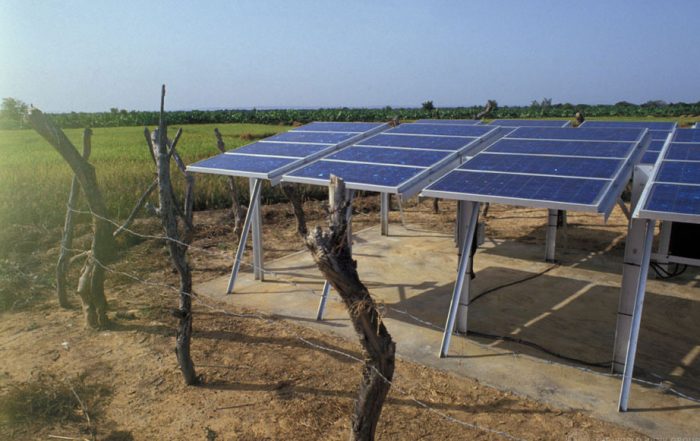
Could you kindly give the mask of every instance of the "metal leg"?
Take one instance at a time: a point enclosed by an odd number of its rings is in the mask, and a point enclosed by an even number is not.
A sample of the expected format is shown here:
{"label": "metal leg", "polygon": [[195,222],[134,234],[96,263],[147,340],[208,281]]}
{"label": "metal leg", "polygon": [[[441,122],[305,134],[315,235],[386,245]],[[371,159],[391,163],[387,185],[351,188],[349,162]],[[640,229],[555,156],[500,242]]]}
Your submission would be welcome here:
{"label": "metal leg", "polygon": [[327,300],[330,290],[330,283],[327,281],[325,281],[324,284],[320,302],[318,307],[316,319],[318,321],[322,321],[325,310]]}
{"label": "metal leg", "polygon": [[234,286],[239,270],[244,250],[254,211],[259,201],[259,197],[262,181],[258,179],[255,179],[251,194],[249,206],[244,223],[240,239],[227,289],[227,294],[231,294],[233,292]]}
{"label": "metal leg", "polygon": [[453,293],[447,320],[441,345],[440,358],[446,357],[448,351],[458,309],[465,281],[469,277],[467,273],[468,265],[470,258],[470,251],[474,237],[474,232],[478,219],[479,207],[479,203],[474,202],[470,204],[471,206],[471,212],[468,220],[467,231],[461,249],[461,256],[455,285],[453,289]]}
{"label": "metal leg", "polygon": [[459,247],[463,243],[464,239],[464,235],[466,234],[467,222],[470,215],[469,211],[472,203],[463,201],[458,201],[457,205],[455,237],[456,247]]}
{"label": "metal leg", "polygon": [[642,254],[641,265],[638,280],[631,326],[624,367],[623,379],[621,389],[619,403],[619,411],[627,411],[635,360],[645,294],[646,282],[649,268],[654,229],[654,221],[634,219],[644,224],[641,228],[646,228]]}
{"label": "metal leg", "polygon": [[380,213],[381,231],[381,235],[385,236],[389,235],[389,193],[380,193]]}
{"label": "metal leg", "polygon": [[629,222],[631,219],[631,214],[629,210],[622,199],[623,198],[621,198],[617,200],[617,204],[620,208],[627,219]]}
{"label": "metal leg", "polygon": [[557,210],[549,209],[548,212],[548,221],[546,235],[546,249],[545,262],[555,262],[556,239],[557,231],[557,223],[558,217]]}
{"label": "metal leg", "polygon": [[664,270],[668,271],[668,266],[669,262],[668,257],[669,253],[671,236],[672,230],[672,222],[668,221],[661,222],[660,230],[658,246],[658,253],[661,257],[654,259]]}
{"label": "metal leg", "polygon": [[[347,209],[346,214],[347,224],[347,228],[346,235],[347,233],[348,246],[352,247],[352,226],[351,222],[352,214],[352,202],[354,195],[354,190],[347,190],[347,198],[350,203]],[[329,282],[325,280],[322,293],[317,312],[316,320],[321,321],[325,312],[325,309],[331,286]]]}
{"label": "metal leg", "polygon": [[[261,226],[261,216],[260,193],[258,191],[256,203],[252,211],[253,216],[251,222],[253,249],[253,271],[255,280],[264,280],[263,256]],[[249,179],[250,193],[253,195],[254,179]]]}
{"label": "metal leg", "polygon": [[[462,224],[460,240],[463,242],[466,235],[470,234],[473,236],[470,248],[467,250],[468,256],[467,255],[468,262],[465,275],[466,279],[463,285],[459,303],[456,324],[458,332],[466,334],[468,330],[468,309],[470,302],[470,291],[473,268],[473,258],[476,247],[478,225],[479,207],[474,208],[473,203],[463,202],[462,207],[460,208]],[[476,209],[477,213],[475,219],[475,228],[468,230],[468,222],[474,209]],[[464,256],[460,255],[460,263]],[[464,253],[464,250],[459,251]]]}

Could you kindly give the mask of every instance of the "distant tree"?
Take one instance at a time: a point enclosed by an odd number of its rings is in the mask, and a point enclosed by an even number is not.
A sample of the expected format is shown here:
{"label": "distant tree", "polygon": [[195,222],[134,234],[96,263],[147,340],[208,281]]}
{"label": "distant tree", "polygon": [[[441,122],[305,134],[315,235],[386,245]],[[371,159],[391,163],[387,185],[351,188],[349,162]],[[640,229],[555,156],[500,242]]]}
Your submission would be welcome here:
{"label": "distant tree", "polygon": [[432,100],[429,100],[422,103],[422,109],[425,111],[431,112],[435,110],[435,108],[434,104]]}
{"label": "distant tree", "polygon": [[28,109],[28,105],[22,101],[11,97],[7,97],[2,99],[2,104],[0,108],[0,127],[5,128],[24,128],[24,116]]}
{"label": "distant tree", "polygon": [[649,100],[641,105],[641,107],[654,108],[664,107],[668,105],[668,103],[662,100]]}
{"label": "distant tree", "polygon": [[619,107],[635,107],[636,105],[632,103],[625,101],[620,101],[616,103],[615,102],[614,106]]}

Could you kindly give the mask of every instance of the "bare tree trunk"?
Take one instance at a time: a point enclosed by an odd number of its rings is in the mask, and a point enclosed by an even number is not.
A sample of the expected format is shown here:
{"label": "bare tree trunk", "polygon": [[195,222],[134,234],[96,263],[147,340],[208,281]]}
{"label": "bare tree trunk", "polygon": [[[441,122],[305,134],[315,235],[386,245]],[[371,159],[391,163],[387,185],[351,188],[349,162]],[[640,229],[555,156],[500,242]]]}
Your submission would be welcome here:
{"label": "bare tree trunk", "polygon": [[[235,178],[231,176],[227,179],[232,201],[232,211],[234,222],[234,232],[237,238],[241,237],[243,222],[245,215],[241,206]],[[214,128],[214,132],[217,139],[217,148],[223,153],[226,151],[225,144],[219,131],[218,128]]]}
{"label": "bare tree trunk", "polygon": [[[68,201],[59,257],[56,269],[56,279],[57,295],[60,307],[69,308],[66,291],[66,275],[69,267],[70,261],[69,257],[74,235],[74,213],[80,193],[80,185],[76,176],[73,176]],[[82,156],[87,162],[91,152],[91,129],[85,128],[83,135],[83,149]]]}
{"label": "bare tree trunk", "polygon": [[94,234],[90,257],[86,260],[82,273],[78,289],[82,301],[87,326],[94,328],[100,328],[108,325],[107,312],[107,303],[104,291],[104,272],[103,265],[109,264],[114,255],[113,229],[111,224],[107,221],[107,210],[102,195],[98,186],[94,167],[85,160],[61,130],[57,127],[37,109],[31,109],[27,116],[30,125],[58,151],[71,168],[85,195],[90,210],[93,214],[93,226]]}
{"label": "bare tree trunk", "polygon": [[[186,384],[191,385],[197,384],[198,380],[193,362],[191,358],[190,347],[192,332],[192,276],[187,257],[188,246],[192,239],[193,230],[192,226],[193,206],[193,177],[186,172],[184,164],[175,149],[180,131],[172,143],[167,139],[167,128],[164,117],[164,108],[165,86],[162,86],[159,128],[150,136],[158,173],[160,213],[163,227],[168,238],[167,243],[172,262],[180,276],[180,286],[179,309],[172,312],[179,320],[176,341],[176,354],[179,365]],[[184,173],[186,182],[186,191],[183,211],[179,212],[176,203],[170,175],[170,157],[174,157],[178,168]],[[182,224],[182,234],[178,226],[178,217]]]}
{"label": "bare tree trunk", "polygon": [[303,212],[299,193],[289,191],[289,187],[283,188],[294,206],[294,210],[297,215],[298,230],[321,272],[341,297],[347,309],[354,328],[359,338],[365,360],[358,398],[355,403],[351,429],[351,440],[373,440],[383,404],[390,389],[395,365],[395,344],[383,323],[382,318],[373,299],[365,285],[360,281],[347,237],[348,220],[345,214],[349,202],[346,198],[345,186],[343,180],[332,175],[329,189],[331,206],[330,211],[330,231],[323,231],[320,226],[308,234],[303,216],[297,214]]}

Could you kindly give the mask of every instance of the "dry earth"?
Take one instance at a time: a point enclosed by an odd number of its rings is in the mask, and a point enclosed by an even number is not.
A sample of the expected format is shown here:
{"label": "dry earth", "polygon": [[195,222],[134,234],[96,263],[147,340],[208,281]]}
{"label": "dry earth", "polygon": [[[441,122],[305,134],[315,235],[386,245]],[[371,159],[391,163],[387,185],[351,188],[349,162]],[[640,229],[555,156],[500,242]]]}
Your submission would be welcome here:
{"label": "dry earth", "polygon": [[[346,439],[361,364],[335,351],[359,357],[359,345],[274,317],[256,317],[255,311],[241,311],[208,302],[196,305],[192,356],[203,383],[196,387],[184,386],[174,356],[174,320],[168,310],[176,305],[176,293],[162,285],[178,283],[161,241],[146,240],[132,245],[113,268],[149,282],[137,282],[123,274],[109,273],[107,285],[114,327],[101,331],[85,330],[76,297],[74,310],[58,310],[50,287],[44,287],[45,297],[30,308],[4,313],[0,325],[0,398],[18,385],[48,371],[65,382],[84,374],[86,383],[100,386],[101,394],[82,397],[91,423],[75,404],[80,420],[14,427],[0,426],[1,438],[21,440],[51,439],[144,440],[276,440]],[[378,440],[509,439],[494,430],[527,440],[628,438],[645,439],[639,433],[594,419],[580,412],[557,409],[430,368],[399,360],[394,384],[378,427]],[[228,273],[234,240],[227,211],[196,213],[198,232],[191,258],[199,281]],[[488,235],[532,242],[543,241],[544,210],[491,206]],[[273,259],[300,249],[289,205],[264,206],[265,259]],[[569,216],[569,222],[597,225],[606,234],[571,232],[568,246],[597,250],[608,247],[618,253],[623,246],[608,239],[624,234],[624,223],[618,214],[604,227],[599,217]],[[430,201],[405,206],[405,221],[448,230],[454,222],[454,205],[444,202],[440,214],[432,214]],[[354,229],[377,223],[378,198],[366,197],[355,200]],[[307,203],[306,209],[312,224],[324,216],[320,203]],[[160,234],[153,220],[141,220],[133,229],[149,234]],[[50,272],[57,253],[55,244],[39,258]],[[392,221],[399,221],[398,212],[392,212]]]}

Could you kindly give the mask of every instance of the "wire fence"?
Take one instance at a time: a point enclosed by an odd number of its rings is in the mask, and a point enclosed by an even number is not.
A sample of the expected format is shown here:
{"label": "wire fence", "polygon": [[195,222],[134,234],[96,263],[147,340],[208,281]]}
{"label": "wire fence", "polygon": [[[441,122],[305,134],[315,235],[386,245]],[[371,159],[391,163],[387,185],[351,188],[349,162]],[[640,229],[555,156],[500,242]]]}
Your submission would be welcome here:
{"label": "wire fence", "polygon": [[[495,434],[507,439],[516,440],[523,439],[505,432],[461,420],[437,409],[418,399],[383,376],[380,372],[375,370],[379,376],[394,389],[424,409],[446,420],[470,429]],[[130,228],[123,228],[124,231],[134,236],[149,240],[170,241],[200,252],[228,260],[232,265],[237,260],[222,250],[214,250],[193,245],[165,236],[140,233]],[[195,293],[181,293],[190,296],[194,303],[214,312],[229,316],[241,318],[253,318],[268,321],[274,320],[275,316],[258,313],[240,313],[221,308],[206,301],[200,296]],[[264,274],[275,277],[276,282],[282,283],[292,286],[300,292],[320,299],[322,294],[307,286],[303,286],[291,280],[286,280],[286,274],[263,268],[241,259],[240,265],[252,270],[256,269]],[[668,379],[648,371],[648,375],[659,378],[661,382],[656,382],[633,377],[633,382],[653,387],[687,400],[700,403],[700,398],[685,394],[676,389]],[[165,288],[181,294],[180,287],[142,278],[137,275],[118,270],[95,259],[91,256],[94,262],[106,271],[126,277],[136,282],[151,286]],[[558,362],[541,358],[528,356],[528,360],[533,360],[544,364],[563,365],[591,374],[611,378],[622,378],[622,374],[603,372],[574,364]],[[444,327],[423,319],[408,311],[383,304],[383,308],[406,317],[421,325],[442,331]],[[302,336],[292,332],[299,341],[311,347],[331,353],[338,354],[360,363],[365,362],[351,354],[315,343],[309,341]],[[80,210],[71,207],[67,209],[80,214],[88,214],[105,221],[118,227],[123,227],[119,222],[96,214],[89,210]],[[494,351],[492,347],[471,339],[468,343],[476,345],[482,349]],[[520,357],[524,355],[513,350],[510,354],[514,357]],[[86,250],[74,249],[66,249],[71,252],[81,253]],[[329,297],[331,301],[342,303],[340,299]]]}

